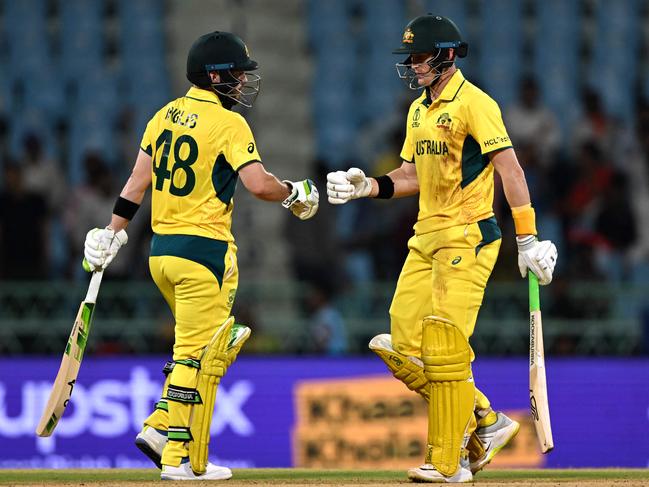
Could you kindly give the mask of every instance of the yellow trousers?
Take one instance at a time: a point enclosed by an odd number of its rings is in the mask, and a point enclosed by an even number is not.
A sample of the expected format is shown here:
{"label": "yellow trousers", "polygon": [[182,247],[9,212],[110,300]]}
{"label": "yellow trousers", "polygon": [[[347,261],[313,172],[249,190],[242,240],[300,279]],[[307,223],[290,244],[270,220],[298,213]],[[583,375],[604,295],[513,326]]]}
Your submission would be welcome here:
{"label": "yellow trousers", "polygon": [[[396,351],[406,355],[421,357],[423,318],[431,315],[443,318],[455,324],[467,340],[473,333],[479,309],[482,303],[485,288],[498,256],[501,240],[500,232],[494,217],[476,223],[457,226],[412,237],[408,243],[409,252],[401,272],[390,309],[392,343]],[[487,397],[476,389],[476,409],[485,409],[490,406]],[[475,356],[471,350],[472,361]]]}
{"label": "yellow trousers", "polygon": [[[171,309],[175,320],[173,358],[176,363],[165,385],[162,396],[166,400],[169,385],[186,390],[195,389],[197,382],[197,369],[191,366],[191,359],[198,360],[219,326],[230,316],[238,283],[238,272],[235,245],[192,236],[176,235],[161,236],[155,235],[149,265],[153,279]],[[177,466],[183,458],[188,456],[189,429],[193,404],[170,400],[166,401],[168,410],[157,409],[144,421],[146,425],[162,430],[169,430],[169,438],[162,455],[162,464]],[[177,441],[170,441],[175,437]]]}
{"label": "yellow trousers", "polygon": [[232,266],[229,270],[231,275],[226,275],[221,286],[216,279],[203,265],[182,258],[170,256],[150,257],[150,270],[155,282],[171,309],[175,319],[173,359],[197,358],[202,350],[209,342],[216,330],[230,315],[238,283],[238,272],[234,252],[232,252]]}

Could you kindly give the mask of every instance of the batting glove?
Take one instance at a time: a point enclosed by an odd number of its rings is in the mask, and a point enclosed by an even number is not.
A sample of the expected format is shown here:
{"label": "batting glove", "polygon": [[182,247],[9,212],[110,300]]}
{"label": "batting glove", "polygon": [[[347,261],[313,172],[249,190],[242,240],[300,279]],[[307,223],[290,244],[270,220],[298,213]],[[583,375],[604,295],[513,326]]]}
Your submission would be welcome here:
{"label": "batting glove", "polygon": [[106,229],[94,228],[87,233],[84,248],[84,256],[89,268],[85,270],[95,271],[105,269],[112,261],[121,247],[127,243],[128,237],[125,230],[121,230],[116,233],[111,229],[105,228]]}
{"label": "batting glove", "polygon": [[282,203],[283,207],[288,209],[296,216],[302,220],[309,219],[315,215],[319,206],[319,193],[312,180],[306,179],[301,181],[295,182],[284,180],[283,182],[287,184],[291,193]]}
{"label": "batting glove", "polygon": [[552,280],[558,254],[556,247],[550,240],[538,241],[535,236],[531,235],[523,237],[516,237],[518,248],[518,266],[522,277],[526,279],[529,268],[537,277],[540,285],[548,285]]}
{"label": "batting glove", "polygon": [[339,171],[328,173],[327,178],[327,192],[329,204],[344,204],[351,200],[369,196],[372,188],[371,183],[362,170],[358,168],[351,168],[346,171]]}

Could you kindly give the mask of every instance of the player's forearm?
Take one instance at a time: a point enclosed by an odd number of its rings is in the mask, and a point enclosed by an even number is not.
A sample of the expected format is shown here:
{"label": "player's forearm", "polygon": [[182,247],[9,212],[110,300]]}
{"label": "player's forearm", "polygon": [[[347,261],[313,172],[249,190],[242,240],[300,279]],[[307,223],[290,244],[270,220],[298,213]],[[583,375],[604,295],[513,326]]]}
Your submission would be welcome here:
{"label": "player's forearm", "polygon": [[[121,204],[117,202],[114,211],[120,214],[113,213],[110,224],[107,226],[117,232],[126,228],[130,220],[141,203],[148,187],[149,183],[146,179],[137,178],[135,172],[128,180],[120,194]],[[123,211],[117,210],[125,204],[127,205],[127,211],[130,218],[126,218]],[[132,206],[128,208],[129,202]]]}
{"label": "player's forearm", "polygon": [[113,213],[109,227],[117,232],[126,228],[130,220],[132,219],[140,205],[148,188],[151,184],[152,175],[151,171],[152,157],[140,149],[137,159],[130,176],[123,188],[113,210]]}
{"label": "player's forearm", "polygon": [[502,175],[503,186],[506,197],[511,209],[516,233],[518,237],[525,237],[529,235],[536,235],[536,223],[535,212],[531,205],[530,197],[523,171],[519,167],[518,171]]}
{"label": "player's forearm", "polygon": [[506,198],[511,208],[517,236],[522,237],[530,235],[536,235],[536,221],[534,209],[532,207],[528,188],[523,170],[519,164],[513,149],[509,148],[490,155],[491,161],[501,177]]}
{"label": "player's forearm", "polygon": [[255,163],[249,164],[241,168],[238,173],[241,181],[246,189],[259,199],[266,201],[282,201],[288,197],[290,193],[288,185],[282,182],[270,172],[266,171],[262,163],[258,161]]}
{"label": "player's forearm", "polygon": [[123,188],[120,196],[125,199],[138,205],[142,202],[146,191],[151,184],[152,178],[151,165],[152,167],[152,157],[140,149],[137,159],[130,176]]}
{"label": "player's forearm", "polygon": [[506,198],[511,208],[519,207],[530,204],[530,196],[527,184],[523,170],[518,164],[515,168],[500,173]]}
{"label": "player's forearm", "polygon": [[[405,170],[403,166],[389,172],[387,175],[392,181],[394,185],[394,192],[391,198],[397,198],[409,196],[419,193],[419,185],[415,170]],[[379,190],[379,186],[376,178],[370,178],[370,181],[372,188],[369,196],[375,198],[378,194]]]}
{"label": "player's forearm", "polygon": [[139,205],[143,200],[147,189],[149,184],[145,181],[137,181],[131,176],[122,190],[120,196],[125,199]]}
{"label": "player's forearm", "polygon": [[494,167],[501,177],[506,198],[511,208],[514,208],[530,204],[530,197],[527,184],[523,170],[520,165],[513,149],[509,148],[488,155]]}
{"label": "player's forearm", "polygon": [[248,188],[252,194],[260,200],[273,202],[282,201],[288,197],[290,193],[288,186],[272,174],[267,172],[252,188]]}
{"label": "player's forearm", "polygon": [[[132,178],[130,178],[121,193],[115,205],[111,219],[111,221],[107,228],[113,229],[116,233],[126,228],[137,210],[143,199],[147,188],[139,188],[135,185],[128,185]],[[126,205],[126,213],[124,210],[124,205]]]}
{"label": "player's forearm", "polygon": [[134,216],[143,200],[151,181],[149,172],[138,171],[136,167],[121,192],[117,201],[116,200],[110,224],[107,226],[117,232],[126,228],[129,222]]}

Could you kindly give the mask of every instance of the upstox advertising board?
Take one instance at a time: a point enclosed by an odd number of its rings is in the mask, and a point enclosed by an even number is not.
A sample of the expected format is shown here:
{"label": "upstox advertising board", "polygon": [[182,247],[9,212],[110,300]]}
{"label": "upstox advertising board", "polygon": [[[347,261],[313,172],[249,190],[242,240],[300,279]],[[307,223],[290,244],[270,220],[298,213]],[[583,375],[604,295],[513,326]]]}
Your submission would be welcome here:
{"label": "upstox advertising board", "polygon": [[[426,403],[388,374],[382,362],[377,357],[349,358],[251,358],[244,356],[237,360],[220,385],[212,430],[211,460],[233,467],[404,468],[421,463],[426,440]],[[97,358],[90,356],[84,360],[71,403],[51,438],[39,438],[33,433],[58,366],[58,358],[0,358],[0,468],[146,467],[151,465],[133,445],[134,437],[159,395],[162,386],[164,357],[128,358]],[[547,364],[550,405],[556,447],[549,455],[540,455],[529,417],[527,359],[479,359],[474,365],[475,380],[494,405],[522,423],[521,431],[508,449],[504,449],[489,467],[649,467],[649,360],[598,360],[550,359]]]}

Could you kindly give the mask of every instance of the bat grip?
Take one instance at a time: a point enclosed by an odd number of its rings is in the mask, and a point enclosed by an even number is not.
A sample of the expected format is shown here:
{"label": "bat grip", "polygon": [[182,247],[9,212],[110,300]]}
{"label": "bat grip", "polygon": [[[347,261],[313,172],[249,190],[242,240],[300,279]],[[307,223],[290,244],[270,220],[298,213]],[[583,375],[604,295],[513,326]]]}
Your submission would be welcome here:
{"label": "bat grip", "polygon": [[91,303],[95,303],[96,301],[99,289],[103,275],[103,269],[93,273],[90,282],[85,300],[87,302]]}
{"label": "bat grip", "polygon": [[537,276],[531,271],[528,271],[529,298],[530,312],[539,311],[540,309],[539,285]]}

